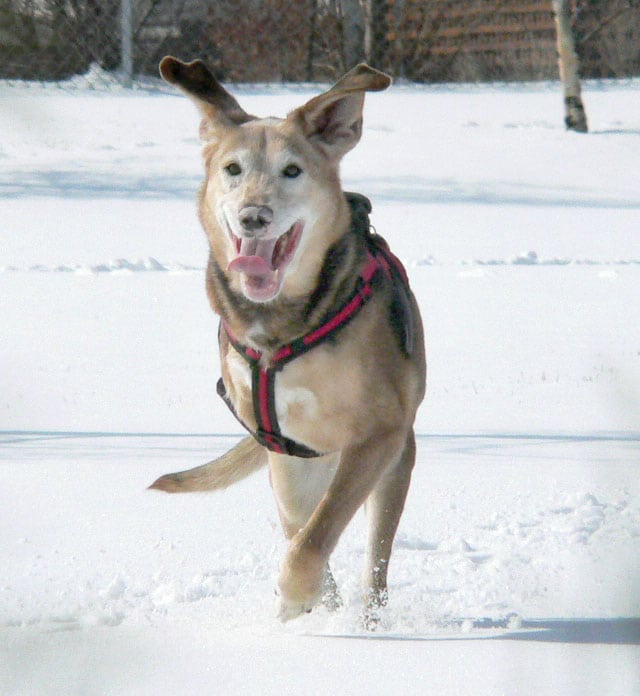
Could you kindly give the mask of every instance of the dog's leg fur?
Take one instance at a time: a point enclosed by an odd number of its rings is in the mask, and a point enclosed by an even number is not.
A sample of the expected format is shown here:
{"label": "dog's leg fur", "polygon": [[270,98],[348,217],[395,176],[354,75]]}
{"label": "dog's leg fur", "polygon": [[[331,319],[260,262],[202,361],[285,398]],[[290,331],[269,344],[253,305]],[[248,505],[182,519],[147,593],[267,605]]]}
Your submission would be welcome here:
{"label": "dog's leg fur", "polygon": [[223,489],[245,478],[267,464],[267,451],[251,436],[247,436],[230,450],[219,458],[200,466],[185,471],[164,475],[157,479],[149,488],[172,493],[213,491]]}
{"label": "dog's leg fur", "polygon": [[[396,466],[405,446],[404,438],[395,431],[378,434],[357,445],[348,447],[343,451],[340,463],[327,491],[304,527],[293,536],[281,567],[278,583],[280,591],[279,615],[282,620],[289,620],[310,609],[317,603],[323,592],[324,571],[330,556],[347,524],[369,495],[387,466]],[[390,514],[395,517],[393,509]]]}
{"label": "dog's leg fur", "polygon": [[416,449],[414,433],[412,429],[407,437],[404,449],[398,463],[384,472],[365,503],[369,529],[368,535],[367,556],[364,578],[364,586],[366,590],[365,624],[367,628],[374,628],[378,620],[378,610],[387,603],[387,575],[393,543],[405,502],[415,461]]}
{"label": "dog's leg fur", "polygon": [[[275,496],[281,521],[286,538],[290,540],[303,529],[313,512],[326,492],[335,474],[337,463],[337,455],[329,455],[312,461],[281,455],[269,454],[271,484]],[[325,565],[322,590],[322,602],[330,611],[340,607],[342,603],[336,584],[327,561]]]}

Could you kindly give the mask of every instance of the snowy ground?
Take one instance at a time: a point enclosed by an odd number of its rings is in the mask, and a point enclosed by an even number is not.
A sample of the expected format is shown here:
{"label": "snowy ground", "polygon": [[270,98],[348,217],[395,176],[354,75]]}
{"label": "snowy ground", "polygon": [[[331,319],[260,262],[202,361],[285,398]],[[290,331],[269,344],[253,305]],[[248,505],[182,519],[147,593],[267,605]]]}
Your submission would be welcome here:
{"label": "snowy ground", "polygon": [[[364,520],[356,518],[334,554],[334,570],[346,605],[334,616],[321,609],[283,627],[273,616],[273,586],[284,547],[265,471],[220,495],[169,497],[144,490],[159,474],[199,464],[229,448],[240,430],[214,393],[217,376],[216,325],[202,289],[206,248],[192,201],[201,176],[196,112],[188,101],[161,91],[75,90],[0,83],[0,551],[0,694],[245,694],[631,694],[640,692],[640,230],[640,83],[587,85],[585,99],[592,132],[586,136],[564,132],[558,85],[400,88],[367,97],[363,143],[344,161],[344,187],[368,194],[374,202],[374,223],[407,265],[425,319],[430,367],[428,397],[418,416],[418,466],[391,562],[391,600],[380,631],[370,636],[360,630],[359,577],[363,553]],[[315,92],[312,88],[239,89],[246,110],[279,116]]]}

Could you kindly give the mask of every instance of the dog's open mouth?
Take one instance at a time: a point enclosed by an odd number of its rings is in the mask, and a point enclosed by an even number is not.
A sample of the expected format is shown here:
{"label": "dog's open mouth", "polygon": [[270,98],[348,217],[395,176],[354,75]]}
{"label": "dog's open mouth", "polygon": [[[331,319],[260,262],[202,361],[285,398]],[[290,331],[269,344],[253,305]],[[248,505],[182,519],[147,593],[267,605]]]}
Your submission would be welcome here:
{"label": "dog's open mouth", "polygon": [[235,271],[243,274],[242,281],[243,290],[249,299],[259,302],[265,302],[275,297],[280,289],[284,275],[284,271],[294,256],[303,230],[303,223],[299,221],[292,225],[290,229],[279,237],[270,239],[250,238],[239,238],[231,233],[232,239],[237,256],[229,264],[226,270]]}

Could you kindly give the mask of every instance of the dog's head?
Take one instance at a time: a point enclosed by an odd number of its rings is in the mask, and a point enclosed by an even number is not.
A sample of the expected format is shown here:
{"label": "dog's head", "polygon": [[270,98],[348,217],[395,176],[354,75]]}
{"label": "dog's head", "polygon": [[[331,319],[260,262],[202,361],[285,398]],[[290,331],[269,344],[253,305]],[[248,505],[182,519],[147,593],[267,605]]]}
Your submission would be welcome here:
{"label": "dog's head", "polygon": [[165,57],[160,64],[160,73],[166,81],[179,87],[196,102],[203,116],[199,134],[205,143],[206,179],[201,191],[200,214],[216,262],[227,275],[231,286],[239,290],[252,302],[268,302],[282,293],[295,297],[311,291],[327,250],[346,230],[349,224],[348,211],[341,193],[338,171],[340,159],[361,139],[364,92],[384,90],[392,81],[387,75],[362,64],[353,69],[331,88],[290,113],[286,118],[257,118],[246,113],[213,76],[201,60],[184,63],[172,57]]}

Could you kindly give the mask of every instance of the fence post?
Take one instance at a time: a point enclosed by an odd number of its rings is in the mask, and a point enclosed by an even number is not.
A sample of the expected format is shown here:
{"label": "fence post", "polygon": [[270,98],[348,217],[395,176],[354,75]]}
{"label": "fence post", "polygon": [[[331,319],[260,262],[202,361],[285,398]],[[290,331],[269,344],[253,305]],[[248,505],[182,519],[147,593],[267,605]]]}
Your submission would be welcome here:
{"label": "fence post", "polygon": [[121,80],[123,86],[130,88],[132,84],[133,72],[133,0],[122,0],[121,5]]}

